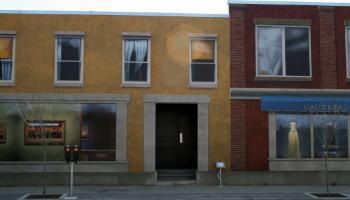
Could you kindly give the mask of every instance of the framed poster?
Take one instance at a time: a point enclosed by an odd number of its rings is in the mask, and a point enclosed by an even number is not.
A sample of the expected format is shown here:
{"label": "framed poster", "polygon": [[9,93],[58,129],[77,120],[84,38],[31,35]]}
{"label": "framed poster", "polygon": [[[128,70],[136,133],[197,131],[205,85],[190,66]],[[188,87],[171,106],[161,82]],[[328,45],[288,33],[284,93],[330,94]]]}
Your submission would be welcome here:
{"label": "framed poster", "polygon": [[0,122],[0,144],[5,144],[6,142],[6,123],[4,122]]}
{"label": "framed poster", "polygon": [[84,126],[81,128],[81,131],[80,140],[88,140],[88,127]]}
{"label": "framed poster", "polygon": [[42,144],[44,143],[43,136],[45,132],[46,134],[46,144],[55,145],[60,145],[65,143],[65,121],[43,121],[39,122],[38,120],[32,120],[34,121],[29,121],[25,123],[24,136],[24,144],[31,145]]}

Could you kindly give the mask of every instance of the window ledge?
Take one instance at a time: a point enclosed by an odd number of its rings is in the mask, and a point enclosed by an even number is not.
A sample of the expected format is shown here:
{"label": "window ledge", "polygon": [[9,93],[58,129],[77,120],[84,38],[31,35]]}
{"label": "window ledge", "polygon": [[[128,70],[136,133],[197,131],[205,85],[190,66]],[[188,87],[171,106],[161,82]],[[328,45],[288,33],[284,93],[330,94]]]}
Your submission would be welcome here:
{"label": "window ledge", "polygon": [[[324,164],[325,160],[322,158],[301,158],[299,159],[295,158],[291,159],[283,158],[285,159],[270,158],[269,161],[269,167],[270,171],[319,171],[324,170]],[[328,166],[329,170],[334,171],[349,171],[350,169],[350,159],[348,158],[330,158],[328,161]]]}
{"label": "window ledge", "polygon": [[145,83],[147,82],[143,83],[137,82],[138,83],[129,82],[125,82],[121,84],[121,87],[136,87],[143,88],[147,88],[151,87],[151,84],[149,83]]}
{"label": "window ledge", "polygon": [[255,79],[255,81],[287,81],[285,82],[292,81],[301,81],[299,82],[308,81],[312,81],[312,77],[285,77],[269,76],[256,76]]}
{"label": "window ledge", "polygon": [[0,81],[0,87],[3,86],[3,87],[16,86],[16,83],[13,81]]}
{"label": "window ledge", "polygon": [[218,88],[218,87],[217,83],[195,83],[193,82],[189,84],[188,87],[191,88],[205,88],[214,89]]}
{"label": "window ledge", "polygon": [[81,82],[54,82],[54,84],[52,85],[59,87],[82,87],[85,85]]}

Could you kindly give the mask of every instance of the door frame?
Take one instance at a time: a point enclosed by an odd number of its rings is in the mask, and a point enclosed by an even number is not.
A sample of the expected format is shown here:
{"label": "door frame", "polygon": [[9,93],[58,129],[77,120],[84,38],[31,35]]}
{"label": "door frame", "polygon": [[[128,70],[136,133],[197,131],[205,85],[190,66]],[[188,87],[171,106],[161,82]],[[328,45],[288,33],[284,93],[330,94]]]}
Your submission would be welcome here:
{"label": "door frame", "polygon": [[157,95],[145,94],[144,97],[144,172],[156,172],[156,104],[162,103],[165,104],[167,103],[172,104],[197,104],[197,171],[208,171],[208,111],[210,100],[210,96],[206,95]]}

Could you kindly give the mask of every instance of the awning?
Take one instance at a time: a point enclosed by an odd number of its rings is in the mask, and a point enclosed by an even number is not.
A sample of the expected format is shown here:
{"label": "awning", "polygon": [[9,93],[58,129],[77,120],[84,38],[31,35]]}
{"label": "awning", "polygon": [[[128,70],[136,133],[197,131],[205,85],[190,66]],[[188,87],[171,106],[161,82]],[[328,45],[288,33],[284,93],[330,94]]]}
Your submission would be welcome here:
{"label": "awning", "polygon": [[350,97],[321,97],[317,96],[317,97],[313,96],[303,97],[278,96],[277,96],[262,96],[261,107],[262,111],[283,112],[300,112],[335,113],[350,113]]}

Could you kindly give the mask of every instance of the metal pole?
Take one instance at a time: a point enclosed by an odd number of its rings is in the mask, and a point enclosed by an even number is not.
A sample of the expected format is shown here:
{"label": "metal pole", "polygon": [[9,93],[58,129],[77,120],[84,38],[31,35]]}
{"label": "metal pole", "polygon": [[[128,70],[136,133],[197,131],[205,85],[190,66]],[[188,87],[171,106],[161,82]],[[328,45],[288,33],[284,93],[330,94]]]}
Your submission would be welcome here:
{"label": "metal pole", "polygon": [[71,170],[70,177],[71,175],[70,180],[70,195],[72,198],[73,188],[73,170],[74,162],[71,162]]}
{"label": "metal pole", "polygon": [[329,196],[329,192],[328,179],[328,146],[326,149],[326,160],[325,158],[326,162],[326,167],[325,165],[326,169],[326,186],[327,196]]}
{"label": "metal pole", "polygon": [[46,195],[46,169],[47,161],[46,152],[47,154],[46,149],[46,130],[44,130],[43,137],[44,142],[43,146],[44,152],[43,151],[44,161],[44,177],[43,183],[44,185],[43,190],[43,194],[44,198]]}

